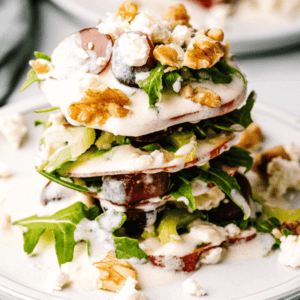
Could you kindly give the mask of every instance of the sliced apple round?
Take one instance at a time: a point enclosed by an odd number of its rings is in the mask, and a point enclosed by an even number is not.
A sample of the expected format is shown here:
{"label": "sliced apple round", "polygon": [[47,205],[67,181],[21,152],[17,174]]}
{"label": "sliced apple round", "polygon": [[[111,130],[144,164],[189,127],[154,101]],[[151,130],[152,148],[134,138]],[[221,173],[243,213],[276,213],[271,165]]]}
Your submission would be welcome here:
{"label": "sliced apple round", "polygon": [[197,165],[203,165],[208,161],[239,142],[239,133],[226,132],[206,139],[202,141],[198,141],[188,149],[181,155],[175,155],[181,148],[174,154],[161,149],[152,152],[148,151],[143,151],[130,145],[115,146],[109,152],[103,153],[103,151],[80,160],[76,161],[61,169],[61,173],[68,177],[76,177],[80,178],[93,177],[108,175],[142,173],[177,172],[182,169],[191,167]]}

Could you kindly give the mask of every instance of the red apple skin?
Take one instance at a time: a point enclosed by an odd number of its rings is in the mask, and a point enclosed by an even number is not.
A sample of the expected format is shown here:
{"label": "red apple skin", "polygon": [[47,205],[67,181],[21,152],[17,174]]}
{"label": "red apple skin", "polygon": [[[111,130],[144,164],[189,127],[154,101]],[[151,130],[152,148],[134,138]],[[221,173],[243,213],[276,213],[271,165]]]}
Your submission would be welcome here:
{"label": "red apple skin", "polygon": [[[205,246],[195,250],[194,252],[181,257],[175,256],[168,257],[168,260],[173,257],[177,262],[179,258],[181,262],[182,263],[180,263],[178,268],[173,271],[176,271],[192,272],[200,268],[201,264],[200,261],[201,255],[205,252],[218,247],[223,247],[228,246],[236,242],[244,240],[246,242],[251,240],[255,238],[257,234],[256,231],[252,231],[248,236],[243,237],[229,238],[219,246]],[[160,256],[148,255],[149,261],[155,266],[164,268],[162,261],[165,257],[166,256]]]}
{"label": "red apple skin", "polygon": [[99,66],[99,67],[95,73],[95,74],[99,74],[103,72],[105,70],[109,64],[111,60],[112,52],[113,41],[110,35],[100,33],[97,28],[87,28],[80,31],[79,32],[81,36],[82,44],[82,48],[87,51],[89,50],[88,45],[91,41],[93,44],[93,48],[92,50],[96,52],[97,58],[102,57],[106,58],[106,50],[109,45],[111,45],[111,51],[110,56],[105,65],[103,66]]}

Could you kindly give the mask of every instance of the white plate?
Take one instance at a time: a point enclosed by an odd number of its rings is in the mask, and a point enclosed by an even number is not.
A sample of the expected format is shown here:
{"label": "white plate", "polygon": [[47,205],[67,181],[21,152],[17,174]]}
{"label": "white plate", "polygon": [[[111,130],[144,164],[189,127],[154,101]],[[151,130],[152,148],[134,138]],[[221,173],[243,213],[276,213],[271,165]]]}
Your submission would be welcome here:
{"label": "white plate", "polygon": [[[268,256],[236,261],[224,261],[216,265],[203,266],[196,272],[191,274],[207,292],[206,300],[219,300],[240,299],[244,300],[281,299],[299,299],[300,293],[300,275],[299,270],[281,266],[277,260],[278,253],[273,253]],[[48,295],[44,290],[43,285],[46,280],[46,270],[52,266],[44,262],[40,269],[34,269],[29,266],[29,259],[24,256],[22,249],[14,249],[0,248],[0,300],[10,299],[44,300],[67,299],[71,300],[94,299],[114,299],[114,294],[103,291],[86,291],[78,290],[68,287],[62,292],[56,292]],[[33,167],[42,129],[33,127],[33,120],[41,118],[40,114],[36,114],[32,111],[45,105],[45,101],[40,98],[32,98],[19,103],[8,105],[0,110],[0,115],[18,112],[24,113],[26,122],[29,127],[29,137],[21,149],[12,152],[0,137],[0,160],[4,161],[11,166],[15,174],[22,173],[31,174],[35,172]],[[262,126],[264,132],[267,137],[266,142],[268,146],[279,144],[287,144],[300,141],[300,125],[292,122],[293,118],[267,106],[257,103],[254,109],[253,117],[255,122]],[[196,298],[186,295],[182,290],[182,282],[179,280],[173,283],[144,290],[148,300],[191,300]],[[38,263],[38,257],[34,258]]]}
{"label": "white plate", "polygon": [[[250,17],[246,14],[242,16],[234,16],[229,20],[225,31],[226,35],[225,38],[230,40],[231,44],[231,52],[237,54],[246,54],[256,52],[260,52],[282,47],[286,47],[294,44],[299,43],[300,31],[300,17],[294,19],[274,18],[276,17],[268,18],[260,13],[260,16],[254,16],[252,12]],[[51,0],[56,4],[65,10],[86,21],[92,26],[98,23],[100,19],[104,20],[106,12],[111,12],[123,2],[123,0]],[[187,8],[192,20],[200,20],[205,12],[197,4],[192,1],[186,0],[150,0],[136,0],[135,2],[140,3],[141,10],[146,11],[153,11],[160,16],[163,10],[169,6],[178,3],[183,3]]]}

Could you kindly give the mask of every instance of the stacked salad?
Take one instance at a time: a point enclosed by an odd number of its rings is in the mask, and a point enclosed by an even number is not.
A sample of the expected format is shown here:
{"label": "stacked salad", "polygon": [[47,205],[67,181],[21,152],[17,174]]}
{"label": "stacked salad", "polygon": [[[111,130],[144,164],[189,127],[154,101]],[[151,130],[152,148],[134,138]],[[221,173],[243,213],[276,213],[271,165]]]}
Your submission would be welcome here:
{"label": "stacked salad", "polygon": [[77,202],[62,210],[56,205],[57,211],[49,216],[33,216],[14,223],[27,228],[24,233],[24,250],[29,254],[33,251],[43,233],[52,229],[59,265],[72,261],[74,248],[79,241],[86,241],[90,255],[97,248],[105,249],[101,252],[102,260],[108,251],[114,251],[117,258],[133,259],[135,263],[145,263],[149,259],[155,265],[175,270],[193,271],[199,267],[201,262],[215,263],[220,259],[222,248],[237,240],[255,238],[254,230],[243,231],[251,214],[250,205],[251,192],[247,180],[238,170],[245,172],[251,169],[252,161],[248,151],[238,147],[241,132],[252,122],[250,113],[255,100],[255,92],[246,97],[247,81],[229,55],[229,41],[224,41],[223,31],[219,29],[204,30],[191,28],[189,17],[183,5],[179,4],[164,11],[162,21],[141,11],[131,2],[125,2],[112,14],[108,13],[107,19],[92,28],[84,29],[69,36],[56,47],[51,56],[35,51],[35,60],[29,61],[32,68],[22,90],[34,82],[38,83],[52,107],[36,113],[50,113],[48,118],[38,120],[35,124],[44,126],[36,170],[50,180],[43,193],[43,205],[49,206],[63,202],[65,198],[57,196],[57,184],[64,189],[77,191],[93,199],[94,206]]}

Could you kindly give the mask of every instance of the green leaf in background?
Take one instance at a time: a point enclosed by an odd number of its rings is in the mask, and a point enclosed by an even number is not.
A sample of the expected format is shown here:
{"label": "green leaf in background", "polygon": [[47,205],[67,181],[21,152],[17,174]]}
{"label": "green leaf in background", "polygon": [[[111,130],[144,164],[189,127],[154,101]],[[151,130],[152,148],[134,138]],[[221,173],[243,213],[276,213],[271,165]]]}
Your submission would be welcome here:
{"label": "green leaf in background", "polygon": [[173,84],[180,78],[182,77],[179,75],[177,71],[172,71],[174,72],[168,72],[163,75],[163,79],[166,86],[173,89]]}
{"label": "green leaf in background", "polygon": [[163,80],[164,70],[168,67],[166,66],[162,66],[159,62],[158,65],[152,70],[151,71],[150,76],[144,80],[140,80],[138,83],[139,87],[143,89],[147,94],[149,98],[149,106],[150,108],[154,108],[156,103],[161,101],[162,97],[163,87]]}
{"label": "green leaf in background", "polygon": [[43,53],[35,51],[34,54],[37,59],[44,59],[50,62],[51,62],[51,57],[50,57],[47,55]]}
{"label": "green leaf in background", "polygon": [[99,214],[99,208],[93,207],[90,212],[86,205],[81,202],[76,202],[76,203],[66,208],[59,211],[53,215],[48,217],[38,217],[37,215],[14,222],[13,225],[17,225],[25,227],[29,230],[23,233],[24,243],[24,250],[27,254],[31,254],[35,248],[42,234],[47,230],[51,230],[53,234],[55,243],[55,249],[59,265],[72,261],[74,252],[74,248],[77,243],[74,239],[74,232],[78,223],[84,218],[93,217],[97,214]]}
{"label": "green leaf in background", "polygon": [[38,82],[43,81],[39,79],[35,71],[33,70],[35,69],[32,69],[28,72],[26,80],[23,84],[20,89],[21,92],[25,90],[27,88],[32,84],[35,82]]}
{"label": "green leaf in background", "polygon": [[253,159],[250,154],[250,152],[244,149],[237,147],[233,147],[226,151],[224,152],[220,155],[215,158],[211,161],[211,165],[220,167],[220,168],[224,165],[231,167],[238,167],[242,166],[246,168],[246,172],[248,172],[252,167],[253,163]]}

